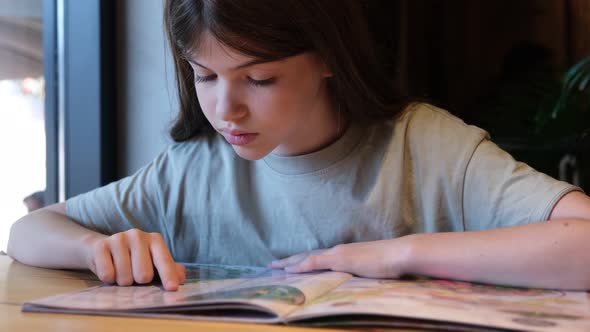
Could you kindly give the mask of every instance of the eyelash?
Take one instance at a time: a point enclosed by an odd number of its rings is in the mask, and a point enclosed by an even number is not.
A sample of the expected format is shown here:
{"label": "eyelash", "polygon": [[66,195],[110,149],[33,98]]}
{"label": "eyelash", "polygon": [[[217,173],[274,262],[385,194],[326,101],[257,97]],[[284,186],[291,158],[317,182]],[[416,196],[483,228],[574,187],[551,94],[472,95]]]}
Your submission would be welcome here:
{"label": "eyelash", "polygon": [[[258,87],[267,86],[274,84],[276,82],[276,78],[272,78],[264,80],[255,80],[249,77],[247,79],[249,83],[253,85]],[[216,75],[203,76],[198,76],[198,74],[195,78],[195,82],[198,83],[204,83],[213,81],[216,77]]]}

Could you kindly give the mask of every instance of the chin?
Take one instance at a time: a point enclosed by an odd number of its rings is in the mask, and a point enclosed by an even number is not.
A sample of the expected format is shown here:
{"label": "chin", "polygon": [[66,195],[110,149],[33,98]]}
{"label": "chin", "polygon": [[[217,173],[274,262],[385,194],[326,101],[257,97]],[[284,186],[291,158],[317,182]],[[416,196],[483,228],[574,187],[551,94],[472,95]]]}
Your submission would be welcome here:
{"label": "chin", "polygon": [[271,152],[272,151],[265,151],[258,149],[247,148],[240,146],[232,146],[237,155],[244,159],[252,161],[258,160],[263,158]]}

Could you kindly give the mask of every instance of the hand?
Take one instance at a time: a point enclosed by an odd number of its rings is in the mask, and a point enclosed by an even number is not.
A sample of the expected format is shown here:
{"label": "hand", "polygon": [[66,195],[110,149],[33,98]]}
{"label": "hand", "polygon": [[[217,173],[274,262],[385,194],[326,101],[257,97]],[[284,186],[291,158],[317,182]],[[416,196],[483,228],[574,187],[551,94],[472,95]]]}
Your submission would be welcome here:
{"label": "hand", "polygon": [[405,270],[408,260],[410,249],[408,237],[401,238],[367,242],[362,242],[338,245],[330,249],[324,250],[316,250],[302,253],[283,259],[272,262],[269,267],[274,268],[283,269],[287,272],[292,273],[301,273],[316,270],[328,270],[351,273],[361,277],[382,278],[398,278],[406,272]]}
{"label": "hand", "polygon": [[185,282],[185,270],[183,265],[175,263],[160,233],[147,233],[137,229],[132,229],[108,237],[104,236],[87,239],[90,243],[89,250],[86,256],[87,265],[91,271],[97,275],[100,280],[106,283],[115,283],[121,286],[128,286],[136,282],[140,284],[150,283],[153,279],[155,267],[165,289],[170,291],[177,290],[180,284]]}

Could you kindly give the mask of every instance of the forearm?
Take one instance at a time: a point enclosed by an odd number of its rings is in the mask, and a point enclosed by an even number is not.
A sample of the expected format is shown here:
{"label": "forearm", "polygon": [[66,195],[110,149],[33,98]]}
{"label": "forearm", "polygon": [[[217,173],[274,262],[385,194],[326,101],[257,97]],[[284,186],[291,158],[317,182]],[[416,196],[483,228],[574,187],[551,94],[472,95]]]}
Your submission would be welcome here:
{"label": "forearm", "polygon": [[23,263],[40,267],[55,268],[88,269],[87,253],[90,243],[105,236],[87,229],[77,224],[63,214],[51,210],[43,209],[32,213],[20,219],[12,226],[8,246],[8,255]]}
{"label": "forearm", "polygon": [[412,249],[405,272],[436,277],[485,282],[518,286],[569,289],[590,289],[590,221],[572,219],[537,223],[528,225],[490,230],[469,232],[418,234],[410,236]]}

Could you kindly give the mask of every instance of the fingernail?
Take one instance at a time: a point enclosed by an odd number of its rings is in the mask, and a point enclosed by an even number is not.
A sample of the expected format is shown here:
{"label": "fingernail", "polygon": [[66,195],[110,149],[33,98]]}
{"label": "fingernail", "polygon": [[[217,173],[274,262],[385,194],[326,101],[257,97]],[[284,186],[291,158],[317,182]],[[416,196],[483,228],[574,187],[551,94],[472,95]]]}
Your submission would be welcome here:
{"label": "fingernail", "polygon": [[178,284],[174,282],[166,282],[165,285],[164,284],[166,290],[170,291],[174,291],[178,289]]}

